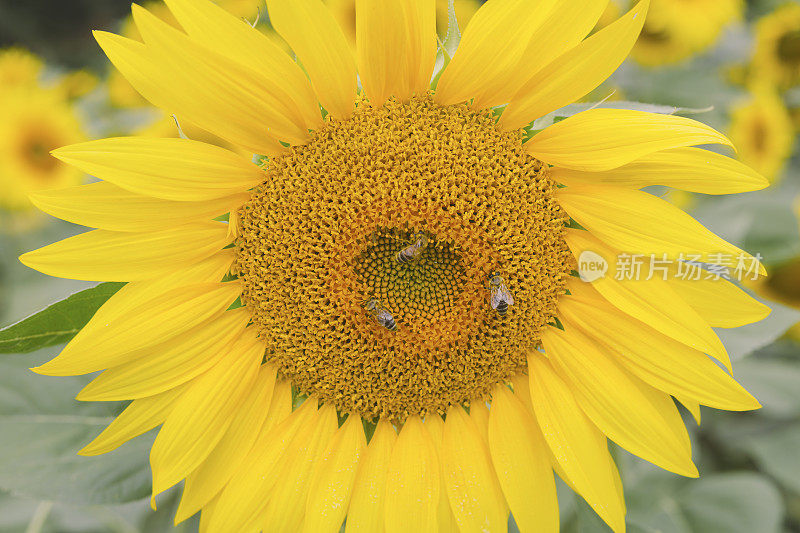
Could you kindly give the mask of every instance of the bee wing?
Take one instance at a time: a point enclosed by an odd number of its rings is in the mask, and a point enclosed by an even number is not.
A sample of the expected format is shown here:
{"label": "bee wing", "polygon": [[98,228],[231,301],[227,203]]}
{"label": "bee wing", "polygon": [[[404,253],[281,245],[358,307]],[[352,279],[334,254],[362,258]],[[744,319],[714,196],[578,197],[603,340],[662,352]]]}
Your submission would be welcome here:
{"label": "bee wing", "polygon": [[500,290],[493,290],[491,293],[491,305],[493,309],[496,309],[500,303],[504,300],[502,293]]}
{"label": "bee wing", "polygon": [[392,320],[393,318],[392,314],[388,311],[384,309],[379,312],[378,317],[380,320],[385,321]]}
{"label": "bee wing", "polygon": [[514,304],[514,300],[512,295],[504,285],[501,285],[500,287],[492,291],[491,303],[492,307],[496,309],[499,304],[503,301],[510,306]]}
{"label": "bee wing", "polygon": [[506,293],[506,301],[507,305],[512,306],[514,305],[514,301],[513,297],[510,293]]}

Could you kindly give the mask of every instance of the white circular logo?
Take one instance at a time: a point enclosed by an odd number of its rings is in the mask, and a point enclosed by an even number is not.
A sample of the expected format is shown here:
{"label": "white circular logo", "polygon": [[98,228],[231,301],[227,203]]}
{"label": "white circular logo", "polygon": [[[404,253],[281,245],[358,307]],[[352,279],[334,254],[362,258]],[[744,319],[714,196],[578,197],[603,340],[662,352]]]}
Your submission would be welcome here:
{"label": "white circular logo", "polygon": [[585,249],[580,255],[578,262],[578,272],[582,281],[590,283],[605,276],[609,268],[608,263],[603,257],[596,253]]}

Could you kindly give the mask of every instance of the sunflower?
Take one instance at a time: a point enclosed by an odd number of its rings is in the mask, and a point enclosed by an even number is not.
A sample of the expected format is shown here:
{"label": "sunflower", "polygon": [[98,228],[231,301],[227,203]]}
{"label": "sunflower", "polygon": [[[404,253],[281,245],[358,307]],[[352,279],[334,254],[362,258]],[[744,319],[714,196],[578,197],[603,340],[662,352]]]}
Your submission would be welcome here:
{"label": "sunflower", "polygon": [[632,56],[640,63],[647,66],[657,66],[676,63],[708,49],[717,42],[723,29],[732,22],[741,19],[744,6],[743,0],[652,0],[648,17],[637,43],[632,52]]}
{"label": "sunflower", "polygon": [[28,86],[33,86],[37,85],[40,77],[44,71],[44,63],[39,57],[24,49],[20,48],[7,48],[5,49],[0,49],[0,91],[13,87]]}
{"label": "sunflower", "polygon": [[85,139],[80,123],[73,110],[60,91],[44,89],[26,83],[20,87],[6,87],[0,93],[0,145],[0,189],[3,193],[0,197],[0,207],[10,210],[25,210],[32,207],[28,194],[39,190],[77,185],[82,181],[83,173],[53,157],[49,152],[65,144],[79,142]]}
{"label": "sunflower", "polygon": [[[327,4],[348,40],[354,49],[356,48],[356,0],[325,0]],[[469,22],[480,6],[480,2],[476,0],[453,0],[454,12],[459,23],[462,27]],[[436,0],[436,30],[438,35],[443,38],[446,36],[449,26],[449,0]]]}
{"label": "sunflower", "polygon": [[[45,65],[42,59],[24,48],[13,48],[0,49],[0,91],[26,87],[37,88],[42,87],[42,79],[45,72]],[[88,93],[95,88],[98,82],[97,77],[87,70],[78,70],[49,77],[44,86],[62,92],[65,98],[72,100],[80,97]]]}
{"label": "sunflower", "polygon": [[714,359],[730,367],[725,349],[711,328],[740,326],[763,318],[768,310],[728,281],[659,276],[626,283],[609,276],[588,284],[575,275],[579,258],[589,251],[612,260],[618,252],[691,254],[711,264],[720,253],[751,257],[717,237],[676,207],[637,188],[657,184],[711,194],[734,193],[766,187],[767,181],[735,160],[692,146],[731,143],[715,130],[685,117],[598,108],[571,116],[528,138],[524,125],[587,94],[614,71],[632,48],[643,23],[647,1],[588,39],[607,1],[545,2],[535,11],[526,1],[489,0],[472,18],[454,55],[430,87],[437,53],[434,0],[357,1],[357,59],[332,13],[318,0],[268,0],[269,18],[304,68],[252,27],[205,0],[166,0],[185,34],[134,4],[133,15],[145,43],[102,32],[95,36],[111,60],[147,99],[261,158],[261,166],[222,148],[184,139],[111,138],[60,148],[56,157],[104,180],[90,185],[34,195],[37,205],[53,215],[97,229],[23,255],[22,263],[55,277],[127,281],[56,358],[34,370],[54,377],[102,371],[77,397],[86,401],[134,400],[81,454],[101,454],[146,431],[161,426],[150,455],[154,496],[185,480],[176,522],[201,512],[201,531],[331,531],[369,531],[506,530],[510,511],[522,531],[558,531],[554,469],[615,531],[624,531],[624,501],[607,438],[669,471],[696,477],[688,435],[672,396],[698,416],[699,404],[730,410],[756,409],[759,405]]}
{"label": "sunflower", "polygon": [[786,163],[791,155],[794,142],[794,126],[790,115],[774,88],[760,84],[751,88],[750,99],[732,109],[731,114],[730,136],[738,148],[738,156],[741,161],[755,169],[773,183],[779,180]]}
{"label": "sunflower", "polygon": [[788,3],[760,19],[756,25],[756,43],[751,68],[755,77],[769,81],[783,87],[790,87],[800,83],[800,6],[796,3]]}

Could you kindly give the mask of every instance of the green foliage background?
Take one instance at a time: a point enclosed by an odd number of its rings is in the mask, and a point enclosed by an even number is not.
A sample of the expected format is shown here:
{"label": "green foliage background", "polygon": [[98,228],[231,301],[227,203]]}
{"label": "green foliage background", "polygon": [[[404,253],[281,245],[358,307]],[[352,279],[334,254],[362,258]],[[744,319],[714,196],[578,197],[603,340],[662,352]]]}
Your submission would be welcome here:
{"label": "green foliage background", "polygon": [[[173,532],[172,519],[180,493],[174,490],[159,499],[159,509],[153,513],[149,506],[150,473],[146,457],[154,434],[147,434],[102,457],[86,458],[75,455],[125,406],[119,403],[78,403],[73,397],[92,377],[51,378],[34,375],[27,369],[50,359],[67,339],[120,284],[105,284],[0,333],[0,477],[0,533],[35,532]],[[754,413],[725,413],[703,407],[701,426],[687,416],[701,478],[690,481],[660,470],[616,448],[615,452],[625,486],[630,532],[697,533],[749,533],[800,532],[800,347],[783,333],[800,319],[799,312],[771,302],[772,316],[757,325],[719,332],[735,361],[734,374],[765,406]],[[628,62],[594,95],[601,99],[614,87],[620,88],[628,100],[677,107],[714,109],[697,118],[725,131],[730,106],[746,96],[743,90],[726,82],[723,73],[730,64],[745,63],[750,55],[752,37],[745,26],[732,28],[713,50],[679,66],[648,70]],[[800,155],[796,152],[781,184],[765,191],[729,197],[698,197],[692,214],[718,234],[749,251],[762,253],[769,268],[800,255],[800,234],[790,203],[800,194]],[[84,230],[78,227],[51,220],[40,229],[26,234],[0,234],[0,328],[87,287],[91,284],[46,277],[21,266],[15,258],[23,252]],[[35,3],[26,12],[13,0],[0,0],[0,42],[22,43],[40,50],[61,63],[103,64],[99,51],[86,40],[73,57],[59,57],[60,39],[72,40],[74,33],[48,35],[36,17],[46,17],[46,9]],[[609,531],[591,510],[562,484],[559,491],[564,533],[589,533]],[[96,16],[107,22],[117,8],[88,2],[84,18],[62,21],[87,32]],[[768,0],[750,3],[749,19],[765,14],[782,2]],[[189,520],[176,531],[197,531],[197,520]],[[32,29],[23,35],[16,30],[13,18]]]}

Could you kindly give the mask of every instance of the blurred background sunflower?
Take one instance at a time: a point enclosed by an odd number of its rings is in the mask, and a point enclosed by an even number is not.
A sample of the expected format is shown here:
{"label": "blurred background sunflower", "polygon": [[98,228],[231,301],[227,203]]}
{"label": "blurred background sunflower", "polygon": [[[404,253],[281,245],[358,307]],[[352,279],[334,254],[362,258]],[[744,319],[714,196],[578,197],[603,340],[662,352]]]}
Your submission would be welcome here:
{"label": "blurred background sunflower", "polygon": [[[598,105],[691,116],[728,133],[738,148],[737,157],[767,177],[773,186],[763,191],[731,196],[711,196],[654,187],[648,190],[680,206],[728,241],[762,256],[771,276],[744,286],[774,309],[769,318],[752,326],[718,332],[735,362],[735,377],[763,403],[761,411],[732,415],[705,408],[696,422],[684,411],[694,446],[694,458],[704,477],[689,482],[615,448],[611,450],[619,466],[628,507],[627,526],[631,532],[700,533],[800,532],[800,329],[800,158],[796,140],[800,119],[800,4],[795,0],[654,0],[631,58],[610,79],[582,102],[560,112],[561,117]],[[50,149],[92,138],[123,135],[186,137],[226,147],[226,142],[151,108],[107,62],[91,37],[90,29],[113,31],[138,40],[127,0],[27,0],[0,0],[0,327],[92,285],[85,283],[47,278],[16,263],[20,253],[86,230],[38,213],[27,198],[30,192],[95,181],[50,157]],[[0,532],[197,532],[195,518],[173,527],[180,490],[167,492],[155,513],[149,509],[150,476],[146,457],[154,436],[151,432],[100,458],[78,458],[74,452],[89,443],[127,404],[83,404],[72,400],[93,376],[49,380],[26,370],[54,357],[73,330],[87,321],[98,302],[120,287],[105,283],[81,303],[82,311],[59,323],[57,309],[51,314],[52,336],[21,348],[0,333],[0,413]],[[610,531],[588,506],[560,481],[558,488],[563,532],[574,533]],[[270,26],[263,0],[220,0],[216,3],[252,24],[291,53]],[[464,25],[481,5],[481,0],[437,0],[437,33],[446,48],[454,37],[449,24],[451,8]],[[354,0],[326,0],[354,44]],[[635,2],[611,0],[597,29],[617,19]],[[145,7],[175,25],[161,2],[145,2]],[[542,121],[541,128],[559,119],[556,113]]]}

